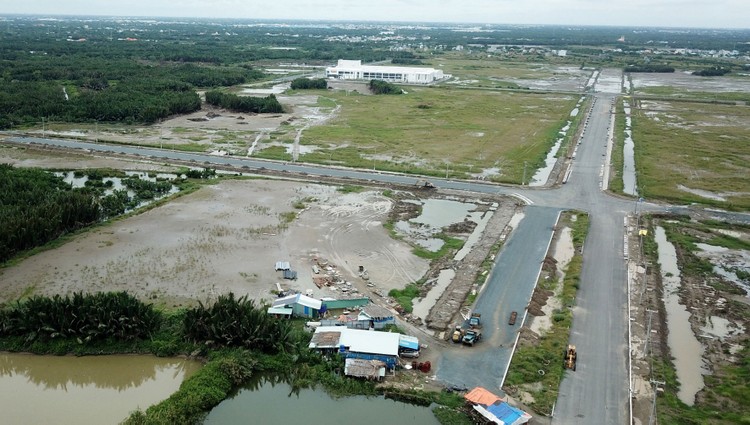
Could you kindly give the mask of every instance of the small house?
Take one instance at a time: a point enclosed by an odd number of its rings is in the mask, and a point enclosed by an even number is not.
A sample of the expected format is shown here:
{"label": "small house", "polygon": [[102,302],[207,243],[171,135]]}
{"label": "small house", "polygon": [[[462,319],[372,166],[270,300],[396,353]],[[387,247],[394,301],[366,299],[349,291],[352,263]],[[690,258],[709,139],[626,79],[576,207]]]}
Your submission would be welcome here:
{"label": "small house", "polygon": [[513,407],[505,401],[493,393],[481,387],[476,387],[463,396],[471,406],[476,415],[481,418],[484,422],[502,425],[518,425],[525,424],[531,419],[531,415],[519,409]]}
{"label": "small house", "polygon": [[291,315],[296,317],[315,318],[319,317],[322,306],[322,301],[302,294],[294,294],[277,299],[273,301],[271,309],[269,311],[270,314],[272,309],[280,307],[291,308]]}
{"label": "small house", "polygon": [[395,333],[353,329],[342,326],[321,326],[316,329],[308,348],[330,353],[337,352],[347,358],[353,358],[365,360],[376,360],[384,362],[388,369],[393,369],[398,362],[399,334]]}

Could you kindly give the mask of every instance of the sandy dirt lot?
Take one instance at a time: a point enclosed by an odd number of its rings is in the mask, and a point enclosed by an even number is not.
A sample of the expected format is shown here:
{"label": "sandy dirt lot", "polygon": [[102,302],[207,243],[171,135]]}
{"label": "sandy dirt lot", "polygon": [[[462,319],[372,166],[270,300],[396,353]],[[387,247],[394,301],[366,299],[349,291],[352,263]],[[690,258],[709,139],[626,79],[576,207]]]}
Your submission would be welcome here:
{"label": "sandy dirt lot", "polygon": [[[312,260],[317,257],[328,260],[344,279],[363,292],[401,287],[421,277],[428,270],[428,262],[413,255],[408,244],[391,239],[381,225],[391,207],[391,201],[376,191],[342,194],[333,187],[289,181],[254,180],[239,181],[233,180],[206,187],[142,214],[101,227],[79,237],[59,248],[41,253],[1,272],[3,301],[13,300],[23,294],[64,294],[76,291],[99,291],[126,290],[139,296],[174,305],[197,300],[205,301],[218,294],[232,291],[259,300],[271,300],[278,281],[285,289],[302,291],[313,290],[315,296],[336,296],[334,291],[318,289],[312,282]],[[274,268],[275,261],[288,261],[299,274],[297,281],[284,280]],[[375,287],[367,287],[357,273],[359,264],[365,266]],[[287,213],[298,215],[287,227],[282,216]],[[306,206],[302,211],[294,206],[299,200]]]}

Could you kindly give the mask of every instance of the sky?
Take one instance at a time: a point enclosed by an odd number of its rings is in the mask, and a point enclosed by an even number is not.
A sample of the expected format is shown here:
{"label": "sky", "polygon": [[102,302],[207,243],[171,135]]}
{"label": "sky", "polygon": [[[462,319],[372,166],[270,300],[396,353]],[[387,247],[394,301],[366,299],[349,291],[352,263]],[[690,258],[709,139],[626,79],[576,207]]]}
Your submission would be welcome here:
{"label": "sky", "polygon": [[315,20],[433,22],[475,23],[632,26],[712,28],[750,28],[750,0],[474,0],[314,0],[112,0],[0,0],[0,14],[87,15],[118,16],[183,17],[269,19],[302,19]]}

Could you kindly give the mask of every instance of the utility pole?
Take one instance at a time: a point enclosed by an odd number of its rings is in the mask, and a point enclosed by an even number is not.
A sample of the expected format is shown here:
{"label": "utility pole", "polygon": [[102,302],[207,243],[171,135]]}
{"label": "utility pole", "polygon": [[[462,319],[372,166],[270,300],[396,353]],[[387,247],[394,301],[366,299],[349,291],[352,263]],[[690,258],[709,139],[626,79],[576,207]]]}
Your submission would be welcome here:
{"label": "utility pole", "polygon": [[527,161],[524,161],[523,175],[522,182],[522,186],[526,185],[526,175],[527,165]]}
{"label": "utility pole", "polygon": [[45,121],[43,116],[42,118],[42,136],[44,139],[45,135]]}
{"label": "utility pole", "polygon": [[653,310],[647,309],[649,310],[645,310],[649,313],[649,318],[647,328],[646,342],[644,348],[644,355],[647,356],[649,355],[649,348],[651,333],[652,318],[652,314],[656,312],[657,311]]}
{"label": "utility pole", "polygon": [[449,164],[450,163],[446,162],[446,180],[448,180],[449,176]]}
{"label": "utility pole", "polygon": [[654,393],[652,405],[652,410],[651,414],[649,418],[649,425],[654,425],[656,422],[656,399],[660,384],[661,385],[665,385],[665,381],[659,381],[651,380],[650,383],[654,385]]}

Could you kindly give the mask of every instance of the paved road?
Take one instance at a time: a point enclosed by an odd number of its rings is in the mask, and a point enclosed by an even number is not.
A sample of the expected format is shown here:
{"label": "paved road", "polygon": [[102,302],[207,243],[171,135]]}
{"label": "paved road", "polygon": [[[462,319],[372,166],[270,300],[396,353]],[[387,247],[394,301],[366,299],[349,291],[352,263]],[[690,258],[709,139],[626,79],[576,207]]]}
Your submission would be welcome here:
{"label": "paved road", "polygon": [[[523,322],[523,315],[528,304],[558,218],[561,211],[559,208],[532,206],[525,209],[524,217],[517,228],[511,235],[497,259],[494,268],[475,305],[475,311],[482,314],[482,325],[483,339],[473,347],[459,345],[443,351],[437,378],[455,386],[470,388],[480,386],[495,391],[501,387],[503,379],[512,355],[517,333]],[[519,316],[515,326],[508,325],[510,311],[517,311]],[[548,243],[539,243],[546,239]]]}

